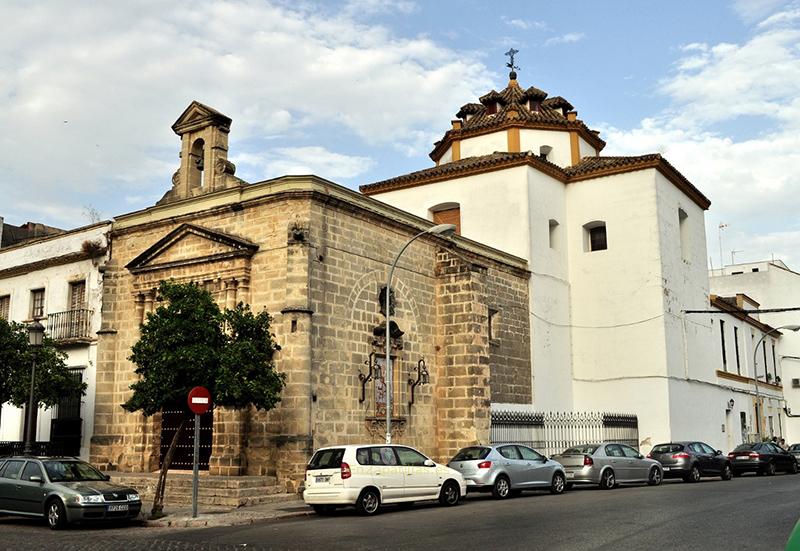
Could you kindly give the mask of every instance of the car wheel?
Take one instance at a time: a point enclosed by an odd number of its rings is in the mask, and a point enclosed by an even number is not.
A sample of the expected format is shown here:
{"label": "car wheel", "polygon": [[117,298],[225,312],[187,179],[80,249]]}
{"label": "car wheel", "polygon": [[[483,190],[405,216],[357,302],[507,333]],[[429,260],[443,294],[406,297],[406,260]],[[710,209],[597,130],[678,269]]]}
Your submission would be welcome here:
{"label": "car wheel", "polygon": [[504,475],[499,475],[495,480],[495,482],[492,488],[492,494],[495,498],[500,499],[505,499],[509,497],[511,491],[511,487],[509,479]]}
{"label": "car wheel", "polygon": [[663,475],[661,469],[654,465],[651,469],[648,479],[648,484],[652,486],[658,486],[662,483],[663,479]]}
{"label": "car wheel", "polygon": [[684,478],[685,482],[695,483],[700,481],[701,474],[697,466],[693,465],[690,471]]}
{"label": "car wheel", "polygon": [[356,508],[358,513],[364,515],[373,515],[378,512],[380,505],[380,497],[376,489],[368,488],[363,490],[356,503]]}
{"label": "car wheel", "polygon": [[613,488],[616,484],[615,474],[612,469],[607,469],[602,473],[600,483],[600,488],[608,490]]}
{"label": "car wheel", "polygon": [[731,480],[733,475],[730,465],[726,464],[723,468],[722,472],[721,473],[721,479],[725,481]]}
{"label": "car wheel", "polygon": [[767,476],[774,476],[776,473],[776,468],[774,464],[775,463],[769,462],[766,467],[765,472]]}
{"label": "car wheel", "polygon": [[440,493],[439,500],[440,504],[446,506],[453,506],[457,505],[460,499],[460,489],[457,483],[453,480],[449,480],[444,484]]}
{"label": "car wheel", "polygon": [[794,461],[791,466],[788,472],[791,474],[797,474],[799,469],[798,465],[796,461]]}
{"label": "car wheel", "polygon": [[54,530],[62,529],[66,526],[67,522],[66,512],[63,504],[60,499],[53,499],[46,504],[46,516],[49,527]]}
{"label": "car wheel", "polygon": [[563,494],[565,490],[566,484],[566,480],[563,474],[557,471],[553,476],[550,489],[550,493],[556,495]]}

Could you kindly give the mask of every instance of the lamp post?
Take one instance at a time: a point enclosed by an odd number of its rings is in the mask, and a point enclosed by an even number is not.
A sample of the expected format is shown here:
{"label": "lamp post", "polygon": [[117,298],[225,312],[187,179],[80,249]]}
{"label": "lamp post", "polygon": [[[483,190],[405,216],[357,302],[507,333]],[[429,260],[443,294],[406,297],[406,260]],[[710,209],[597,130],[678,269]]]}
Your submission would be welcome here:
{"label": "lamp post", "polygon": [[[759,405],[759,398],[760,398],[758,382],[757,363],[756,365],[758,347],[765,338],[771,334],[780,330],[784,329],[795,332],[800,331],[800,325],[785,325],[773,329],[763,334],[754,347],[753,354],[754,379],[756,403],[755,402],[756,432],[757,437],[760,441],[761,435],[761,413]],[[765,379],[767,374],[766,369],[767,367],[765,363]]]}
{"label": "lamp post", "polygon": [[426,234],[447,236],[452,235],[456,230],[455,224],[439,224],[419,233],[406,242],[395,258],[389,270],[386,287],[384,308],[385,308],[386,325],[385,332],[385,365],[386,387],[386,443],[391,445],[391,422],[392,400],[392,367],[390,362],[391,344],[390,329],[391,317],[390,306],[391,284],[394,270],[401,256],[413,241]]}
{"label": "lamp post", "polygon": [[33,445],[35,438],[34,415],[36,407],[34,395],[34,390],[36,363],[36,356],[39,348],[42,345],[45,327],[37,321],[28,326],[29,344],[32,350],[32,357],[31,377],[29,401],[27,415],[27,432],[24,447],[24,455],[31,455],[33,452]]}

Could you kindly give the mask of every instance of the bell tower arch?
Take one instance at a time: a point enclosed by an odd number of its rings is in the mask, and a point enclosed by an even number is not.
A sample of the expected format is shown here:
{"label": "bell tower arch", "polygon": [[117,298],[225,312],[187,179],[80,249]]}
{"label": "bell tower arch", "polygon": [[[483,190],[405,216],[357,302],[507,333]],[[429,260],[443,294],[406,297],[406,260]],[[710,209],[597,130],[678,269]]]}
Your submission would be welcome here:
{"label": "bell tower arch", "polygon": [[163,204],[241,185],[242,181],[234,177],[235,167],[227,158],[228,150],[228,136],[232,120],[221,113],[197,101],[193,101],[172,126],[172,130],[181,138],[180,166],[173,176],[173,187],[157,204]]}

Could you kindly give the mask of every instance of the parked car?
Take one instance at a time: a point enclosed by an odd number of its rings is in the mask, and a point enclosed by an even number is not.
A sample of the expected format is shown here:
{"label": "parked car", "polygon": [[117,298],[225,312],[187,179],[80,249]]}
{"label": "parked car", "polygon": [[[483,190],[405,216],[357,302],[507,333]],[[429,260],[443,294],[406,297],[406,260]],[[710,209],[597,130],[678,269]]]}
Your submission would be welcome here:
{"label": "parked car", "polygon": [[759,475],[765,474],[771,476],[780,471],[794,474],[798,473],[798,460],[790,452],[783,450],[774,444],[769,442],[760,443],[746,443],[738,446],[727,455],[731,462],[734,477],[746,472],[754,472]]}
{"label": "parked car", "polygon": [[788,451],[794,456],[796,460],[800,461],[800,444],[794,444],[789,447]]}
{"label": "parked car", "polygon": [[731,460],[719,450],[715,450],[710,446],[700,441],[679,441],[655,445],[647,457],[657,460],[662,466],[665,478],[682,478],[686,482],[698,482],[702,476],[719,476],[724,480],[732,480]]}
{"label": "parked car", "polygon": [[369,515],[377,513],[381,505],[391,503],[408,503],[425,500],[438,500],[443,506],[457,505],[467,489],[464,479],[459,472],[433,461],[415,449],[399,445],[373,445],[367,444],[329,447],[319,449],[307,465],[303,496],[305,503],[312,506],[317,513],[324,514],[330,512],[338,506],[354,505],[359,513]]}
{"label": "parked car", "polygon": [[654,486],[660,485],[663,479],[663,471],[660,462],[645,457],[636,450],[622,443],[607,442],[594,444],[585,444],[571,447],[551,458],[564,466],[567,482],[567,489],[571,488],[573,484],[597,484],[604,489],[610,489],[622,483],[647,483]]}
{"label": "parked car", "polygon": [[73,458],[53,457],[8,457],[0,460],[0,513],[46,518],[51,529],[60,529],[71,523],[99,520],[129,520],[138,516],[141,508],[141,501],[138,492],[130,487],[109,482],[109,476],[102,474],[90,464]]}
{"label": "parked car", "polygon": [[495,498],[504,499],[525,490],[549,489],[552,494],[562,494],[566,486],[566,476],[562,465],[555,461],[549,459],[528,446],[517,444],[504,444],[493,446],[474,446],[461,449],[448,463],[449,467],[461,473],[466,481],[468,491],[491,491]]}

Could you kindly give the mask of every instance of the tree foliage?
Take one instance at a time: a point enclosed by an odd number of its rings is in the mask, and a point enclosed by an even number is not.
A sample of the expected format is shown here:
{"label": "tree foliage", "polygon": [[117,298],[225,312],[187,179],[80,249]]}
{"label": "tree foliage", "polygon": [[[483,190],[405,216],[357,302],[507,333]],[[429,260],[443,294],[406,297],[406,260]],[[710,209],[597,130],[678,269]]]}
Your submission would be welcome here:
{"label": "tree foliage", "polygon": [[221,311],[209,293],[195,285],[165,281],[159,286],[158,299],[164,303],[147,317],[146,323],[142,326],[140,340],[133,346],[130,360],[137,365],[136,372],[142,378],[131,386],[134,393],[123,406],[127,411],[139,411],[149,416],[185,398],[192,387],[201,386],[208,387],[215,405],[240,409],[252,406],[269,411],[279,402],[285,375],[275,372],[274,353],[280,349],[270,331],[271,318],[267,312],[253,313],[249,306],[240,303],[234,310]]}
{"label": "tree foliage", "polygon": [[18,407],[28,404],[30,394],[31,368],[35,353],[36,369],[34,384],[34,398],[38,403],[48,407],[56,405],[63,396],[78,392],[85,395],[86,383],[77,381],[71,374],[65,362],[66,354],[59,350],[52,339],[45,336],[42,346],[37,349],[30,346],[27,327],[23,324],[0,319],[0,404],[9,402]]}

